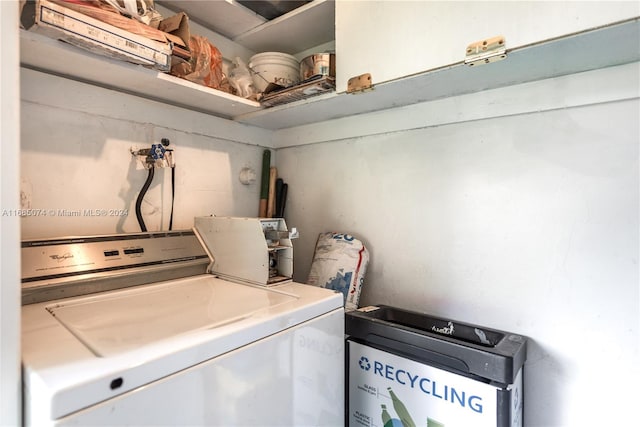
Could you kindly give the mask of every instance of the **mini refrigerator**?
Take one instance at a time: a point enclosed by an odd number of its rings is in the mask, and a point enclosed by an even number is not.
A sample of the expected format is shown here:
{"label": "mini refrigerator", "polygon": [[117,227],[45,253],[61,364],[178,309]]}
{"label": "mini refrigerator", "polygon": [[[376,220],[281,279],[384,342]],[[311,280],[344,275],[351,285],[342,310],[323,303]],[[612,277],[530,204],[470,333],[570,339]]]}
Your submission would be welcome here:
{"label": "mini refrigerator", "polygon": [[379,304],[345,313],[347,381],[346,425],[352,427],[488,427],[523,426],[523,367],[526,356],[526,338],[517,334]]}

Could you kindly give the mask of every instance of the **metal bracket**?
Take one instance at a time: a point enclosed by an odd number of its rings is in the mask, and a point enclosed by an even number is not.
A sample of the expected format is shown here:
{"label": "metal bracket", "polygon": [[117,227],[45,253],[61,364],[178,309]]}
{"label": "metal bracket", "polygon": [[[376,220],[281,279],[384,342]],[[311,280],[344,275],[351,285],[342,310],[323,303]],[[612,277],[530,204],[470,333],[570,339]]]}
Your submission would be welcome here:
{"label": "metal bracket", "polygon": [[498,36],[475,42],[469,45],[466,50],[465,64],[472,66],[480,65],[498,61],[506,58],[506,45],[504,36]]}
{"label": "metal bracket", "polygon": [[346,92],[350,94],[355,93],[359,93],[367,91],[373,90],[372,83],[371,74],[366,73],[361,75],[353,77],[348,80],[347,86],[347,90]]}

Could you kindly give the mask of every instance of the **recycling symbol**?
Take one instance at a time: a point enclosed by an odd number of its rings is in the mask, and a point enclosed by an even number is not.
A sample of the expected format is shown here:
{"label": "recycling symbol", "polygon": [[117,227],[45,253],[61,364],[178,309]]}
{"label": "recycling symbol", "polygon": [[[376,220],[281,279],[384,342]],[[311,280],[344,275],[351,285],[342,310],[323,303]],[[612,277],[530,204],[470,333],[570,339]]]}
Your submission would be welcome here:
{"label": "recycling symbol", "polygon": [[362,356],[359,361],[359,365],[363,370],[368,371],[370,368],[370,363],[367,357],[363,356]]}

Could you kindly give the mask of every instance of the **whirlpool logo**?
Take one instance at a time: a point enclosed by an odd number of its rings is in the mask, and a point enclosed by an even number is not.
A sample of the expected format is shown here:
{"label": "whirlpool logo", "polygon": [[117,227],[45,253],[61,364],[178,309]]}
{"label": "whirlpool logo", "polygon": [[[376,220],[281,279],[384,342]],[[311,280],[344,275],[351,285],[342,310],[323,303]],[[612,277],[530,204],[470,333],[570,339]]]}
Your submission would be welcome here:
{"label": "whirlpool logo", "polygon": [[358,360],[358,364],[361,370],[367,373],[367,375],[372,375],[414,390],[419,391],[431,398],[440,399],[449,403],[472,411],[478,414],[483,414],[483,398],[460,388],[444,383],[442,379],[429,378],[420,374],[413,373],[409,370],[376,360],[373,360],[366,356],[362,355]]}
{"label": "whirlpool logo", "polygon": [[74,258],[74,255],[70,253],[66,253],[62,254],[58,254],[50,255],[50,258],[59,262],[61,262],[67,259]]}

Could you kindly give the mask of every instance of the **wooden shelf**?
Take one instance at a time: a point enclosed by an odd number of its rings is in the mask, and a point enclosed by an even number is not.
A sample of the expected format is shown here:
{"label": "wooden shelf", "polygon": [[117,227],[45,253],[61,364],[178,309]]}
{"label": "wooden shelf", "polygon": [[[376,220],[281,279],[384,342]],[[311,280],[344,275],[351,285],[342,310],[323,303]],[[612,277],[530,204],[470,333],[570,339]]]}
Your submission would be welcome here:
{"label": "wooden shelf", "polygon": [[315,0],[315,1],[292,11],[284,15],[237,36],[232,40],[256,52],[274,51],[288,53],[294,55],[325,43],[333,41],[335,37],[335,5],[333,0]]}
{"label": "wooden shelf", "polygon": [[611,66],[640,61],[640,51],[637,44],[640,39],[640,19],[637,18],[608,26],[508,51],[508,56],[505,60],[485,65],[470,67],[462,62],[400,79],[376,84],[374,75],[374,90],[358,94],[328,94],[233,117],[236,121],[268,129],[281,129],[397,107],[522,83],[556,77]]}
{"label": "wooden shelf", "polygon": [[508,57],[502,61],[475,67],[467,67],[462,62],[389,82],[374,82],[374,91],[353,95],[332,93],[270,108],[262,108],[258,103],[205,87],[133,64],[109,59],[34,33],[21,30],[21,61],[23,66],[124,92],[267,129],[277,130],[454,96],[606,67],[639,61],[640,17],[623,22],[508,51]]}
{"label": "wooden shelf", "polygon": [[60,41],[28,31],[20,30],[20,58],[22,66],[116,90],[226,118],[261,110],[260,104],[228,93],[210,88],[138,65],[97,55]]}

